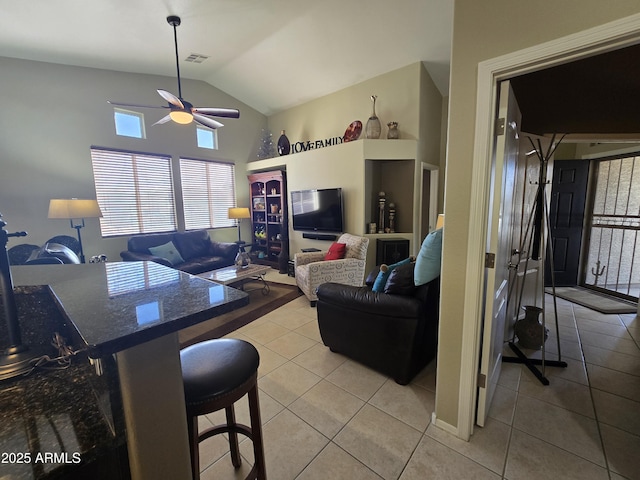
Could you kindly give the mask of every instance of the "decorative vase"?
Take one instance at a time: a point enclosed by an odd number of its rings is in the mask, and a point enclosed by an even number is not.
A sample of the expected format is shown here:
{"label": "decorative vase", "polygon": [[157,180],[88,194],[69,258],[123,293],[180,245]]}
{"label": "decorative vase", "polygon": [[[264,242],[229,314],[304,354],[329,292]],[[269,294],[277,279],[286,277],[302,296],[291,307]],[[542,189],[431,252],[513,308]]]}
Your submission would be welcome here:
{"label": "decorative vase", "polygon": [[387,123],[388,129],[387,139],[398,139],[399,137],[399,133],[397,127],[398,127],[398,123],[394,121]]}
{"label": "decorative vase", "polygon": [[250,263],[250,255],[241,247],[236,255],[234,263],[235,263],[236,267],[241,268],[246,268]]}
{"label": "decorative vase", "polygon": [[365,130],[365,135],[367,139],[379,139],[381,132],[381,123],[379,119],[376,114],[375,107],[377,98],[376,94],[371,96],[372,104],[372,113],[367,122]]}
{"label": "decorative vase", "polygon": [[520,344],[524,348],[539,350],[541,348],[548,337],[548,329],[544,327],[539,320],[539,315],[543,312],[542,308],[534,306],[524,306],[525,314],[525,318],[520,320],[516,321],[514,328]]}
{"label": "decorative vase", "polygon": [[290,153],[290,144],[289,140],[285,134],[285,130],[281,130],[281,135],[278,140],[277,147],[278,153],[280,156],[287,155]]}

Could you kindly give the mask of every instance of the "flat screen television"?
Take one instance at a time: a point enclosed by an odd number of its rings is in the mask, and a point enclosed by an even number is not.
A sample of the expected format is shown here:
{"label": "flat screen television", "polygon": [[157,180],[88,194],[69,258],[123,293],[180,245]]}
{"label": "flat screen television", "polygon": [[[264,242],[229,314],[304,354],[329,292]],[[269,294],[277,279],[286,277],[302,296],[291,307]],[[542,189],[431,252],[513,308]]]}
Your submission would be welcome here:
{"label": "flat screen television", "polygon": [[321,189],[294,191],[291,192],[291,205],[293,229],[297,231],[307,231],[330,232],[342,233],[344,221],[343,210],[342,192],[341,188],[331,188],[327,189]]}

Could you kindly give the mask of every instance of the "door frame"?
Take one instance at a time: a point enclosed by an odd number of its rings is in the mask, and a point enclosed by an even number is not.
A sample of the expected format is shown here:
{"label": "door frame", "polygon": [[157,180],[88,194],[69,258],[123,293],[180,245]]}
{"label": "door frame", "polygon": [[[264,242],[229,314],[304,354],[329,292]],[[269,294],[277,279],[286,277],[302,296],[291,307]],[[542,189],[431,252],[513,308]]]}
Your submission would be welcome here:
{"label": "door frame", "polygon": [[468,440],[473,431],[477,396],[477,381],[480,352],[481,326],[478,320],[484,300],[484,263],[490,189],[493,124],[498,82],[536,71],[640,43],[640,13],[574,34],[479,63],[477,79],[475,132],[472,165],[473,169],[467,254],[466,281],[468,288],[465,289],[463,314],[458,420],[456,436]]}

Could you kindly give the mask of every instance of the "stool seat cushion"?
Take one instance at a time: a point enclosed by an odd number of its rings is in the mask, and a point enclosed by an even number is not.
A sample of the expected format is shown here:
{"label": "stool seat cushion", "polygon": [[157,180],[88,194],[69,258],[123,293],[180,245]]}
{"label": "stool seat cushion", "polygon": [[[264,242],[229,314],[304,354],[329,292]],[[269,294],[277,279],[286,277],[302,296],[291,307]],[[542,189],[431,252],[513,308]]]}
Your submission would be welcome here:
{"label": "stool seat cushion", "polygon": [[210,401],[216,398],[230,393],[247,382],[257,371],[259,364],[259,354],[253,345],[245,341],[237,339],[216,339],[198,343],[183,349],[180,353],[184,388],[187,407]]}

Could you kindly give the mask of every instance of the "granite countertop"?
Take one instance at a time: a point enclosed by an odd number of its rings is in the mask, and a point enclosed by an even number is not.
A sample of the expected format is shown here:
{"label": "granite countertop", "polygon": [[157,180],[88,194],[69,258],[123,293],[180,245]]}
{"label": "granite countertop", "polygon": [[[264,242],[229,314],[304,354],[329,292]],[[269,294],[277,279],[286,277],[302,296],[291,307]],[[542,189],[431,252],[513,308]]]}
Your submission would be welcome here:
{"label": "granite countertop", "polygon": [[[38,368],[33,374],[0,381],[0,455],[6,455],[6,462],[0,464],[0,477],[13,479],[94,478],[118,478],[121,466],[127,467],[123,417],[115,412],[121,412],[121,400],[115,364],[112,354],[177,331],[249,304],[248,294],[151,262],[115,262],[102,264],[17,266],[11,268],[23,343],[34,350],[54,357],[57,352],[51,345],[52,334],[57,331],[78,353],[65,370],[47,370]],[[4,314],[0,313],[0,348],[5,350],[7,335]],[[101,358],[106,373],[98,377],[90,358]],[[29,453],[29,461],[20,462],[17,455]]]}
{"label": "granite countertop", "polygon": [[[106,456],[114,466],[114,474],[109,478],[117,478],[118,450],[127,451],[121,420],[111,414],[112,402],[118,402],[119,392],[115,375],[97,376],[86,355],[78,354],[64,370],[60,364],[51,365],[46,369],[38,369],[26,376],[20,376],[0,382],[0,478],[25,479],[80,478],[85,469]],[[56,357],[57,351],[51,344],[54,333],[58,333],[69,346],[72,342],[73,332],[52,298],[50,291],[45,287],[16,287],[15,294],[23,342],[32,352]],[[0,348],[4,349],[7,332],[3,313],[0,308]]]}
{"label": "granite countertop", "polygon": [[100,358],[179,330],[247,305],[250,301],[247,293],[211,282],[153,262],[106,262],[108,263],[69,265],[15,266],[11,268],[14,286],[47,285],[68,321],[73,325],[91,358]]}

